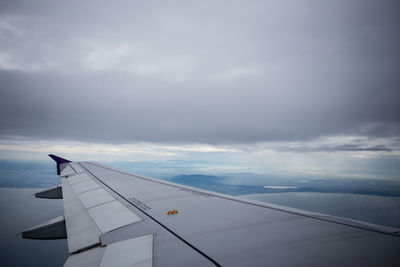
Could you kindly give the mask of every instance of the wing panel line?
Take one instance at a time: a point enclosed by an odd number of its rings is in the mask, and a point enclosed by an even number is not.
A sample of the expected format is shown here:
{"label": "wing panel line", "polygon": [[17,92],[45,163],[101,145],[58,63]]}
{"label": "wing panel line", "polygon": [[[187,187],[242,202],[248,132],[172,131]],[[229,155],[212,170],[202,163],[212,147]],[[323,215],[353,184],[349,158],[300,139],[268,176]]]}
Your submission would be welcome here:
{"label": "wing panel line", "polygon": [[120,197],[132,205],[137,209],[143,213],[166,230],[172,234],[183,242],[190,247],[203,256],[213,263],[216,266],[221,267],[221,265],[216,262],[216,261],[206,254],[181,237],[162,223],[150,215],[135,204],[130,201],[116,191],[108,185],[105,183],[80,163],[78,163],[79,165],[91,175]]}
{"label": "wing panel line", "polygon": [[[361,225],[359,225],[360,223],[356,225],[350,223],[342,222],[334,220],[334,216],[323,214],[319,214],[324,215],[332,218],[325,218],[311,215],[303,213],[290,210],[281,209],[277,207],[273,207],[269,206],[246,201],[240,199],[227,197],[219,194],[213,194],[213,192],[208,193],[212,196],[224,199],[235,201],[241,203],[252,205],[265,208],[283,212],[303,216],[309,218],[341,225],[352,227],[359,229],[366,230],[378,233],[383,234],[399,237],[398,232],[391,232],[370,227]],[[188,186],[182,186],[170,184],[169,183],[148,178],[139,176],[134,174],[107,167],[108,166],[99,165],[91,162],[87,162],[92,165],[113,171],[128,175],[145,180],[152,181],[161,184],[173,187],[180,188],[190,187]],[[337,217],[339,219],[346,220],[350,220],[345,218]],[[100,179],[96,177],[96,178],[104,184]],[[133,204],[130,200],[128,202]],[[354,223],[358,223],[355,220]],[[83,168],[87,170],[84,166]],[[207,191],[206,189],[202,191]]]}

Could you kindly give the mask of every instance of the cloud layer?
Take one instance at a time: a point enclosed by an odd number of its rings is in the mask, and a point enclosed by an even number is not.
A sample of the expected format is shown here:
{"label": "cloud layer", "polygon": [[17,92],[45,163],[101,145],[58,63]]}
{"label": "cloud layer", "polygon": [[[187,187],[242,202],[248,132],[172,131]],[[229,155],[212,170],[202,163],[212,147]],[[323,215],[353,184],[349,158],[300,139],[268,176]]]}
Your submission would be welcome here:
{"label": "cloud layer", "polygon": [[[103,143],[123,143],[142,142],[226,144],[313,140],[322,136],[362,136],[366,138],[387,138],[398,140],[400,133],[399,50],[400,44],[398,35],[399,5],[396,1],[333,1],[234,1],[229,3],[217,1],[148,2],[130,1],[117,3],[108,1],[91,2],[17,1],[1,1],[0,13],[0,139],[20,137],[41,140],[58,139]],[[337,148],[343,150],[392,150],[386,146],[353,147],[348,144]]]}

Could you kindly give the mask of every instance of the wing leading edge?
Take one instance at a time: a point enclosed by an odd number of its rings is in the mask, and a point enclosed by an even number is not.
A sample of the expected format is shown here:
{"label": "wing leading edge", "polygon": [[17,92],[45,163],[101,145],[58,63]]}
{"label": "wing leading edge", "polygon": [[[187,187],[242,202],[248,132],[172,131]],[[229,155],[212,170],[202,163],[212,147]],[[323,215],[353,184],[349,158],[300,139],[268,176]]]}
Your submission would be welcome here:
{"label": "wing leading edge", "polygon": [[400,261],[400,244],[399,229],[380,226],[248,200],[207,191],[129,173],[93,162],[74,162],[51,155],[57,163],[57,168],[62,181],[62,192],[66,233],[70,255],[64,266],[264,266],[268,265],[279,266],[397,266]]}

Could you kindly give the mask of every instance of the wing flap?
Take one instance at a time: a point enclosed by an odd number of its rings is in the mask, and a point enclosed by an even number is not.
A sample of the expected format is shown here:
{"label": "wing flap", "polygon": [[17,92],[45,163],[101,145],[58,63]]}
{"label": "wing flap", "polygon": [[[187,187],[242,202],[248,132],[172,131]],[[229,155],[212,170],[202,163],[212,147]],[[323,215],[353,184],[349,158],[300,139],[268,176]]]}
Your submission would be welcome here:
{"label": "wing flap", "polygon": [[91,249],[74,254],[69,256],[67,260],[64,264],[64,267],[99,267],[104,253],[105,247],[96,247]]}
{"label": "wing flap", "polygon": [[132,266],[149,267],[153,267],[153,235],[146,235],[113,243],[104,247],[98,247],[72,255],[67,260],[63,267],[107,267],[111,266],[118,267],[128,267]]}
{"label": "wing flap", "polygon": [[127,267],[131,266],[152,267],[153,265],[153,235],[147,235],[135,238],[129,239],[122,241],[113,243],[107,246],[106,247],[102,260],[99,267],[116,266]]}
{"label": "wing flap", "polygon": [[85,173],[80,173],[82,174],[78,174],[70,177],[68,179],[69,184],[73,185],[84,181],[88,181],[92,179]]}
{"label": "wing flap", "polygon": [[96,223],[103,234],[110,231],[124,226],[133,223],[141,221],[141,218],[127,208],[117,200],[112,200],[114,201],[107,202],[91,208],[88,210],[90,215]]}
{"label": "wing flap", "polygon": [[69,177],[63,176],[62,181],[62,185],[64,196],[64,210],[65,214],[68,238],[68,242],[69,252],[72,253],[95,245],[100,244],[100,236],[105,233],[127,225],[141,221],[142,219],[126,207],[120,202],[116,200],[114,196],[106,191],[101,184],[95,181],[85,173],[80,173]]}
{"label": "wing flap", "polygon": [[115,197],[113,197],[103,189],[102,188],[98,188],[90,191],[85,192],[79,195],[79,197],[82,203],[86,209],[108,202],[113,201]]}
{"label": "wing flap", "polygon": [[95,182],[91,179],[84,181],[78,183],[72,184],[72,187],[76,194],[80,194],[94,189],[100,188],[100,186]]}
{"label": "wing flap", "polygon": [[62,178],[62,184],[64,200],[64,211],[66,223],[68,242],[68,249],[70,253],[72,253],[94,245],[99,244],[99,238],[101,234],[99,229],[91,217],[88,212],[79,199],[77,194],[74,191],[66,178]]}

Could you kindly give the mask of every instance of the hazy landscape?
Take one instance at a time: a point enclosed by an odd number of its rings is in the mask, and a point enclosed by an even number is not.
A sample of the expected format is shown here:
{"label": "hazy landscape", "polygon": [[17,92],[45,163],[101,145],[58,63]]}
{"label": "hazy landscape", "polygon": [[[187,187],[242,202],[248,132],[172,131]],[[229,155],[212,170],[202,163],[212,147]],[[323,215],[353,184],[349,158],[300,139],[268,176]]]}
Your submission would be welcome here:
{"label": "hazy landscape", "polygon": [[[232,195],[258,194],[267,193],[300,192],[344,193],[367,195],[390,196],[400,196],[400,182],[396,180],[373,179],[329,178],[323,177],[321,178],[300,176],[296,177],[289,177],[286,175],[277,175],[250,173],[231,173],[218,175],[204,174],[184,174],[169,176],[154,172],[155,164],[151,164],[151,168],[146,167],[151,163],[133,164],[126,162],[106,162],[104,163],[118,168],[142,175],[154,177],[199,188]],[[0,187],[27,188],[45,188],[58,185],[60,181],[54,170],[54,164],[51,160],[45,161],[29,161],[7,160],[0,160]],[[171,163],[165,162],[158,165],[159,170],[170,168]],[[180,172],[183,170],[176,169],[175,174]]]}

